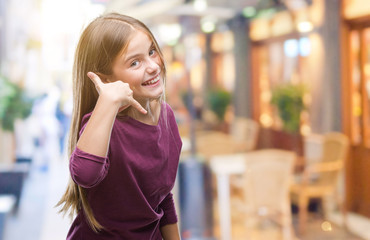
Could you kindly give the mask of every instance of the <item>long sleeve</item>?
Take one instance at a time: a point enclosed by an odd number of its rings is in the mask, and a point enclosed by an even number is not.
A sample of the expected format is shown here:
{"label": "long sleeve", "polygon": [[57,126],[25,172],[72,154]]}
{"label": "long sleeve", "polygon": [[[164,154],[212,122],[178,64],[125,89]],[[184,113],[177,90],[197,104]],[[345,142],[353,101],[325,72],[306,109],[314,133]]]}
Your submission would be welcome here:
{"label": "long sleeve", "polygon": [[70,165],[69,165],[72,178],[77,184],[85,188],[90,188],[95,186],[101,182],[107,174],[109,167],[109,159],[102,157],[93,155],[85,152],[76,147],[76,148],[72,154],[70,160]]}
{"label": "long sleeve", "polygon": [[164,213],[164,214],[160,221],[160,225],[161,227],[165,225],[176,223],[178,221],[175,207],[172,193],[169,193],[161,203],[159,206],[163,209]]}
{"label": "long sleeve", "polygon": [[[114,122],[111,134],[107,157],[92,153],[77,147],[71,157],[70,168],[74,181],[85,188],[89,203],[96,219],[107,229],[101,231],[98,235],[92,231],[81,210],[69,232],[68,239],[80,240],[82,235],[86,239],[133,239],[137,240],[158,239],[163,239],[162,230],[167,237],[168,229],[173,230],[178,221],[173,197],[171,193],[176,177],[181,147],[181,143],[173,113],[169,107],[161,109],[160,118],[157,125],[148,125],[128,116],[119,117]],[[85,127],[90,115],[87,115],[81,122],[81,132],[86,130]]]}

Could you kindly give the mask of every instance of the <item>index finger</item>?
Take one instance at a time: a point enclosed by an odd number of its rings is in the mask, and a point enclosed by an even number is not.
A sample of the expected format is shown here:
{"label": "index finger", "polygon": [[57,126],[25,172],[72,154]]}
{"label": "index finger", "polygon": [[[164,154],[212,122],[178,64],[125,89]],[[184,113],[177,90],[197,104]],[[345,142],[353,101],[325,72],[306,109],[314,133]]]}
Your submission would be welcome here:
{"label": "index finger", "polygon": [[132,106],[141,112],[141,113],[146,114],[147,114],[147,111],[142,107],[140,103],[139,103],[134,99],[132,98],[131,102],[131,106]]}
{"label": "index finger", "polygon": [[98,75],[92,72],[88,72],[87,75],[95,85],[97,87],[103,84],[103,83]]}

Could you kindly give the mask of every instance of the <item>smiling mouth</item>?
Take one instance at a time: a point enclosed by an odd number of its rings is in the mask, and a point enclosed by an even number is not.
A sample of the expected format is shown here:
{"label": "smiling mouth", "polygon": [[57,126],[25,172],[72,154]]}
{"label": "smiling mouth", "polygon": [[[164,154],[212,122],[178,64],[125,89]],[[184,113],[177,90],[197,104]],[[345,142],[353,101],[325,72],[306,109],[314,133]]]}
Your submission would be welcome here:
{"label": "smiling mouth", "polygon": [[144,86],[148,86],[156,84],[160,79],[160,74],[158,74],[157,77],[156,77],[153,79],[146,81],[143,83],[141,84]]}

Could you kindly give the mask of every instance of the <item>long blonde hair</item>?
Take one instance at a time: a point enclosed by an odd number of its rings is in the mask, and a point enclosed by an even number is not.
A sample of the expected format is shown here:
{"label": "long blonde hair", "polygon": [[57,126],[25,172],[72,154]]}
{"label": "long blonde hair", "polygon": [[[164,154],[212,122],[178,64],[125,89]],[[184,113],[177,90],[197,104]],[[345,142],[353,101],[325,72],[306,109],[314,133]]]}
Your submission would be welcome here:
{"label": "long blonde hair", "polygon": [[[163,56],[157,43],[152,33],[143,23],[136,19],[131,17],[114,13],[108,13],[97,18],[86,27],[81,36],[76,49],[73,70],[73,110],[69,141],[69,155],[70,157],[76,146],[81,128],[81,121],[84,115],[92,111],[98,99],[98,94],[93,83],[87,76],[87,72],[91,71],[100,74],[108,75],[112,74],[112,66],[113,62],[118,55],[124,53],[134,32],[141,31],[148,35],[160,56],[161,68],[164,80],[166,71]],[[85,189],[78,185],[70,178],[66,191],[56,206],[61,206],[60,212],[64,214],[68,213],[72,217],[80,211],[83,210],[91,228],[96,232],[104,228],[96,219],[90,206],[87,200]],[[159,101],[163,102],[164,93]]]}

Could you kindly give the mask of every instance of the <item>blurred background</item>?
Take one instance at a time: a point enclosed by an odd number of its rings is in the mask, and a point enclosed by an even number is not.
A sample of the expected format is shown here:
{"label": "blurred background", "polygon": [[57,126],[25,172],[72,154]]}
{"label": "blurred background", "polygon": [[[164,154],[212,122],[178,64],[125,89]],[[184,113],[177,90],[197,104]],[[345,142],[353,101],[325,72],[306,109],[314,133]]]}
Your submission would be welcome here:
{"label": "blurred background", "polygon": [[72,106],[72,78],[71,73],[75,48],[80,34],[87,24],[102,13],[114,11],[140,19],[152,30],[163,51],[167,66],[166,100],[174,110],[183,142],[180,168],[174,191],[179,217],[182,239],[336,239],[370,239],[370,190],[369,186],[370,150],[370,2],[366,0],[73,0],[0,0],[0,240],[64,240],[72,220],[57,213],[55,205],[63,193],[68,181],[68,155],[66,149]]}

